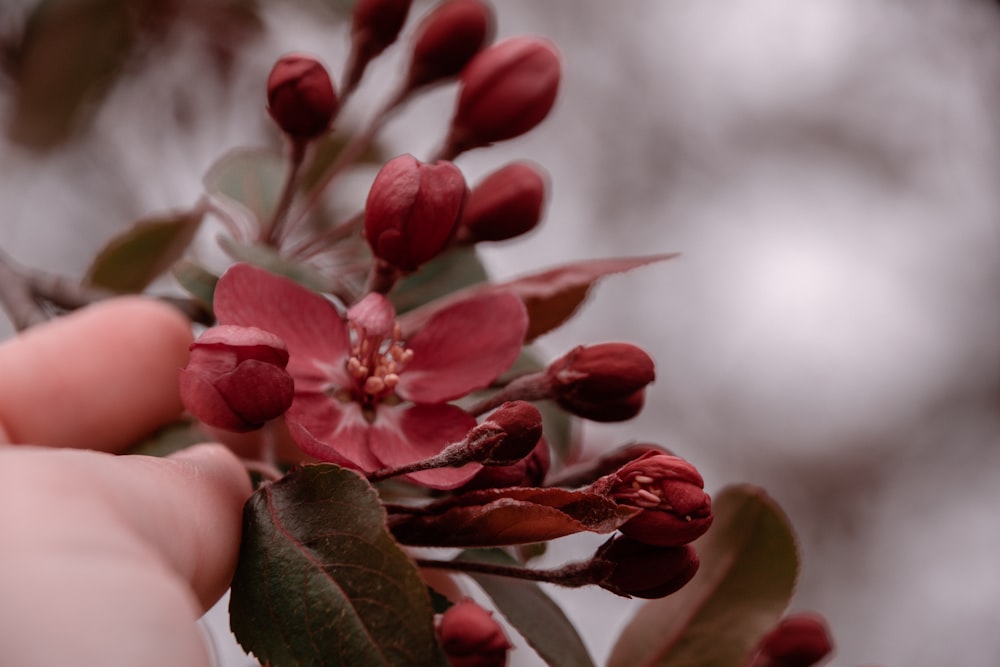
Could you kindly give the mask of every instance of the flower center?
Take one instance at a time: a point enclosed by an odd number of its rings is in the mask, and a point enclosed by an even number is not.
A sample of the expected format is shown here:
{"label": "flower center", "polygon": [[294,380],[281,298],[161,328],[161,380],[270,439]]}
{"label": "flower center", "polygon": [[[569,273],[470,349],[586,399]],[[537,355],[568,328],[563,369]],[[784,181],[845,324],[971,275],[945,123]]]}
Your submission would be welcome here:
{"label": "flower center", "polygon": [[630,481],[624,483],[616,489],[613,495],[615,499],[621,502],[647,509],[660,508],[668,511],[672,509],[669,504],[664,502],[662,489],[660,485],[656,484],[656,480],[649,476],[640,474],[632,477]]}
{"label": "flower center", "polygon": [[351,341],[351,351],[346,363],[347,371],[354,381],[357,396],[366,405],[384,399],[392,394],[399,381],[399,375],[407,363],[412,360],[414,352],[406,347],[401,336],[401,329],[398,323],[394,323],[390,338],[377,333],[371,334],[362,326],[355,322],[348,322]]}

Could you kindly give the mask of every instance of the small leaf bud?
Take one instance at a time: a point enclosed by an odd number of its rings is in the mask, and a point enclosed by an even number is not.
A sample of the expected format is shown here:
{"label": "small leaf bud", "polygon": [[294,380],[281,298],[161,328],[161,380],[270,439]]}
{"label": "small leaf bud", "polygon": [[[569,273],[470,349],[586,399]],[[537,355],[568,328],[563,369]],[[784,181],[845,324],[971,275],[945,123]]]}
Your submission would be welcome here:
{"label": "small leaf bud", "polygon": [[309,140],[327,132],[339,108],[339,102],[331,80],[323,65],[313,58],[305,55],[290,54],[282,57],[275,63],[267,82],[268,113],[284,133],[297,140]]}

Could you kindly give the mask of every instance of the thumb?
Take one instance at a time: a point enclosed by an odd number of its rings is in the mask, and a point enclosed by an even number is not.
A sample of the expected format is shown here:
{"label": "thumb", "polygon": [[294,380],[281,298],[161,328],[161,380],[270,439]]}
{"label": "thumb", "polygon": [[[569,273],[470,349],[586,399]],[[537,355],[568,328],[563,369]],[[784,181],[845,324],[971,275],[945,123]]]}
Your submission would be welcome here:
{"label": "thumb", "polygon": [[0,553],[0,622],[5,638],[0,647],[0,663],[28,667],[70,664],[110,667],[175,667],[179,664],[204,667],[212,664],[195,620],[227,588],[238,555],[242,504],[250,493],[250,482],[236,458],[220,445],[202,445],[167,459],[135,456],[116,457],[98,452],[20,447],[0,450],[0,533],[5,534],[5,547]]}

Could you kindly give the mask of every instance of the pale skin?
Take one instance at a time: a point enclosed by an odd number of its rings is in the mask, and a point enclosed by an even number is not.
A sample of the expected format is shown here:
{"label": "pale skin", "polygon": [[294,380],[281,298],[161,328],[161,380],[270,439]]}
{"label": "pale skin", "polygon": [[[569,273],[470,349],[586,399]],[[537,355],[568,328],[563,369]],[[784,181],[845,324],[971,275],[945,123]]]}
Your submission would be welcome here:
{"label": "pale skin", "polygon": [[114,455],[138,438],[182,413],[177,391],[177,370],[184,365],[191,336],[189,323],[168,306],[138,297],[112,300],[34,328],[0,347],[0,530],[0,664],[27,667],[83,666],[118,667],[211,667],[209,653],[195,620],[225,592],[235,567],[239,543],[242,505],[251,492],[249,478],[234,454],[220,445],[200,445],[168,458]]}

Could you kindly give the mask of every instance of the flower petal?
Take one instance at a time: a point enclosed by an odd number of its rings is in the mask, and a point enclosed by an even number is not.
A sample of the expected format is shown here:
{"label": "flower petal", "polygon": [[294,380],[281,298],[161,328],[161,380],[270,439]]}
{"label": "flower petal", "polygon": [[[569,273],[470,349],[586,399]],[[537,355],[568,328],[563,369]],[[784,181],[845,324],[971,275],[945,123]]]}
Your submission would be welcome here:
{"label": "flower petal", "polygon": [[436,313],[405,345],[414,352],[414,357],[401,374],[397,394],[416,403],[441,403],[461,397],[474,390],[486,387],[501,373],[509,368],[520,353],[528,323],[527,312],[521,300],[511,292],[487,292],[453,304]]}
{"label": "flower petal", "polygon": [[335,307],[323,297],[292,281],[248,264],[240,263],[229,268],[218,281],[214,297],[214,309],[220,324],[231,324],[257,327],[280,337],[287,346],[289,353],[288,371],[295,378],[297,392],[319,391],[331,384],[340,387],[349,383],[343,363],[349,352],[349,336],[343,320]]}
{"label": "flower petal", "polygon": [[290,434],[300,448],[306,453],[322,461],[337,463],[343,466],[370,472],[383,466],[372,452],[369,441],[372,434],[372,428],[362,413],[360,404],[340,402],[320,393],[295,394],[296,396],[285,417]]}
{"label": "flower petal", "polygon": [[[386,467],[395,467],[429,458],[437,454],[449,444],[462,440],[476,424],[476,419],[458,407],[446,405],[420,405],[408,407],[380,405],[377,409],[377,416],[371,427],[370,443],[373,452]],[[482,466],[476,462],[457,468],[440,468],[409,474],[405,478],[420,485],[437,489],[452,489],[464,484],[478,473]]]}

